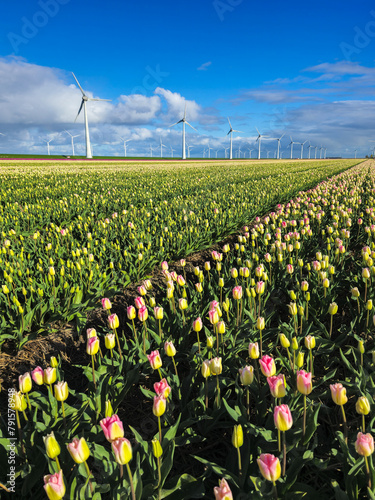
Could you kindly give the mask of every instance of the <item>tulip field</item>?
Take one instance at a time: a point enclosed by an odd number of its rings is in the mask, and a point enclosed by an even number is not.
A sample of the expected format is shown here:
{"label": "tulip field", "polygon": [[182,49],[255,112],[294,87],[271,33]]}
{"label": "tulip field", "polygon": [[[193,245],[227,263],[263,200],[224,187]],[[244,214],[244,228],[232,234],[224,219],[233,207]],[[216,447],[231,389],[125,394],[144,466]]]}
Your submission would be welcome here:
{"label": "tulip field", "polygon": [[68,324],[75,329],[79,354],[71,364],[62,351],[39,365],[25,365],[14,384],[4,383],[0,395],[0,498],[136,500],[245,499],[325,499],[350,500],[375,497],[374,447],[375,347],[375,161],[327,160],[323,161],[184,164],[73,165],[8,164],[0,167],[0,216],[2,223],[0,357],[14,355],[30,342]]}

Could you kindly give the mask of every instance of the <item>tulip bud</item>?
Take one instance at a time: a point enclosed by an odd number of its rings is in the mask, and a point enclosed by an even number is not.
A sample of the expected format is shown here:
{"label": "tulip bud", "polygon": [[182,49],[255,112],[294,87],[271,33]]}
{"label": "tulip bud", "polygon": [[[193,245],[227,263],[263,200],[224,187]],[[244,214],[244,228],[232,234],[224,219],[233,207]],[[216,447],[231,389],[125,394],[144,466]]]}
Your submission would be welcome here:
{"label": "tulip bud", "polygon": [[72,442],[66,446],[71,456],[75,462],[79,464],[85,462],[88,458],[90,455],[90,451],[86,442],[84,438],[83,437],[79,439],[75,438],[74,438]]}
{"label": "tulip bud", "polygon": [[240,286],[235,286],[232,291],[233,297],[235,300],[240,300],[242,297],[242,287]]}
{"label": "tulip bud", "polygon": [[358,399],[355,406],[357,413],[364,415],[368,415],[370,411],[370,405],[369,401],[366,396],[362,396],[358,398]]}
{"label": "tulip bud", "polygon": [[50,366],[54,368],[57,368],[58,366],[58,361],[55,356],[51,356],[50,361]]}
{"label": "tulip bud", "polygon": [[202,376],[206,379],[211,375],[210,364],[210,360],[207,359],[203,361],[201,369]]}
{"label": "tulip bud", "polygon": [[67,382],[60,381],[55,384],[54,389],[54,393],[56,400],[61,402],[66,400],[68,398],[69,392],[68,386]]}
{"label": "tulip bud", "polygon": [[108,333],[105,337],[105,347],[108,349],[112,349],[115,347],[116,339],[115,334]]}
{"label": "tulip bud", "polygon": [[151,367],[155,370],[159,369],[162,365],[162,361],[158,350],[154,350],[156,351],[152,351],[151,354],[147,355],[147,357],[150,363]]}
{"label": "tulip bud", "polygon": [[261,331],[265,329],[265,321],[264,317],[258,317],[256,323],[256,328]]}
{"label": "tulip bud", "polygon": [[54,474],[46,475],[44,477],[44,488],[49,500],[61,500],[65,495],[66,490],[63,478],[63,473],[60,469],[59,472]]}
{"label": "tulip bud", "polygon": [[174,357],[176,353],[176,349],[172,341],[166,341],[164,345],[164,349],[167,356],[172,357]]}
{"label": "tulip bud", "polygon": [[220,357],[215,357],[217,358],[213,358],[210,362],[210,370],[213,375],[218,375],[222,373],[222,358]]}
{"label": "tulip bud", "polygon": [[212,349],[214,345],[214,337],[212,336],[208,336],[207,339],[207,347],[208,349]]}
{"label": "tulip bud", "polygon": [[27,393],[31,391],[32,387],[32,380],[31,376],[29,372],[27,372],[24,374],[19,376],[19,390],[23,393]]}
{"label": "tulip bud", "polygon": [[102,306],[104,310],[110,310],[112,306],[110,299],[106,298],[102,298],[101,300]]}
{"label": "tulip bud", "polygon": [[144,323],[148,318],[148,311],[146,306],[142,306],[142,307],[138,309],[138,317],[140,321]]}
{"label": "tulip bud", "polygon": [[294,350],[294,351],[298,349],[298,341],[296,337],[293,337],[292,340],[292,350]]}
{"label": "tulip bud", "polygon": [[55,382],[57,377],[56,372],[56,368],[48,367],[48,368],[44,370],[43,379],[44,383],[47,384],[51,385],[52,384]]}
{"label": "tulip bud", "polygon": [[290,346],[290,342],[284,333],[280,334],[280,342],[282,346],[282,347],[287,348],[291,347]]}
{"label": "tulip bud", "polygon": [[269,377],[275,375],[276,371],[276,367],[274,359],[271,356],[265,355],[259,360],[261,370],[264,376]]}
{"label": "tulip bud", "polygon": [[135,307],[131,305],[127,307],[127,316],[129,320],[132,320],[136,318],[136,312]]}
{"label": "tulip bud", "polygon": [[289,313],[293,316],[297,315],[298,312],[297,307],[295,302],[291,302],[293,303],[288,304]]}
{"label": "tulip bud", "polygon": [[366,310],[370,310],[368,311],[372,310],[373,305],[373,301],[370,299],[369,299],[366,304]]}
{"label": "tulip bud", "polygon": [[166,409],[166,399],[163,397],[165,396],[155,396],[154,398],[153,411],[154,415],[158,417],[162,416],[164,413]]}
{"label": "tulip bud", "polygon": [[301,370],[297,372],[297,388],[300,393],[306,395],[310,394],[312,391],[312,375],[310,372],[306,372],[303,370]]}
{"label": "tulip bud", "polygon": [[232,442],[233,446],[237,449],[241,447],[243,444],[243,430],[241,425],[235,425],[233,430],[232,437]]}
{"label": "tulip bud", "polygon": [[233,495],[227,482],[224,478],[219,481],[219,487],[214,487],[214,490],[215,500],[233,500]]}
{"label": "tulip bud", "polygon": [[316,343],[315,338],[314,336],[309,335],[307,336],[306,336],[304,341],[305,345],[306,348],[310,350],[315,348]]}
{"label": "tulip bud", "polygon": [[163,319],[163,316],[164,312],[162,307],[154,307],[154,313],[155,319],[159,320]]}
{"label": "tulip bud", "polygon": [[364,342],[361,340],[359,341],[358,342],[358,349],[361,354],[364,354],[365,350],[364,346]]}
{"label": "tulip bud", "polygon": [[254,370],[253,366],[245,366],[244,368],[240,368],[239,370],[240,376],[240,380],[242,384],[242,385],[246,386],[250,385],[253,381],[254,375]]}
{"label": "tulip bud", "polygon": [[334,302],[330,304],[328,311],[329,314],[333,316],[334,315],[337,313],[338,309],[338,305]]}
{"label": "tulip bud", "polygon": [[153,439],[152,441],[152,445],[153,453],[155,458],[159,458],[162,456],[163,452],[161,445],[158,439]]}
{"label": "tulip bud", "polygon": [[275,398],[283,398],[286,394],[285,379],[286,378],[282,375],[275,376],[277,375],[273,376],[267,377],[267,381],[271,392],[271,395]]}
{"label": "tulip bud", "polygon": [[[111,442],[119,438],[124,437],[124,433],[123,424],[117,414],[113,414],[107,416],[100,421],[100,425],[103,431],[105,438],[110,442]],[[109,414],[112,408],[108,408],[108,412]]]}
{"label": "tulip bud", "polygon": [[249,343],[249,347],[248,347],[250,359],[258,359],[260,354],[259,351],[259,347],[258,342],[254,343]]}
{"label": "tulip bud", "polygon": [[108,417],[112,417],[113,413],[113,409],[110,400],[106,400],[105,405],[105,417],[108,418]]}
{"label": "tulip bud", "polygon": [[115,459],[118,464],[124,465],[131,461],[132,457],[132,448],[129,440],[123,437],[122,437],[115,440],[111,442],[112,449],[115,455]]}
{"label": "tulip bud", "polygon": [[119,320],[117,314],[113,314],[108,317],[108,319],[109,327],[113,330],[118,328],[119,326]]}
{"label": "tulip bud", "polygon": [[279,430],[285,432],[285,431],[290,429],[293,423],[293,421],[291,413],[289,408],[288,405],[284,404],[283,405],[277,406],[275,407],[274,412],[274,419],[275,427]]}
{"label": "tulip bud", "polygon": [[374,451],[374,440],[371,434],[368,433],[366,434],[359,432],[357,436],[357,439],[355,443],[355,448],[357,453],[362,456],[367,457],[371,455]]}
{"label": "tulip bud", "polygon": [[53,430],[51,433],[46,436],[43,437],[44,444],[46,449],[46,453],[47,455],[50,459],[54,459],[60,454],[61,450],[61,449],[54,435],[54,434]]}
{"label": "tulip bud", "polygon": [[296,363],[298,368],[302,368],[304,363],[304,353],[300,351],[297,356],[297,358]]}
{"label": "tulip bud", "polygon": [[345,404],[348,400],[347,396],[346,395],[346,388],[340,383],[335,383],[337,384],[330,385],[331,394],[333,402],[336,404],[341,406]]}
{"label": "tulip bud", "polygon": [[[87,339],[86,351],[87,353],[88,354],[92,356],[96,354],[99,350],[99,341],[98,337],[94,336],[96,337],[91,337]],[[49,382],[44,382],[47,383]]]}
{"label": "tulip bud", "polygon": [[44,373],[43,369],[39,366],[32,370],[31,375],[34,382],[38,385],[43,385],[44,381]]}
{"label": "tulip bud", "polygon": [[259,468],[261,473],[265,479],[274,483],[276,481],[280,478],[281,472],[281,468],[280,463],[278,458],[271,454],[261,454],[257,461]]}

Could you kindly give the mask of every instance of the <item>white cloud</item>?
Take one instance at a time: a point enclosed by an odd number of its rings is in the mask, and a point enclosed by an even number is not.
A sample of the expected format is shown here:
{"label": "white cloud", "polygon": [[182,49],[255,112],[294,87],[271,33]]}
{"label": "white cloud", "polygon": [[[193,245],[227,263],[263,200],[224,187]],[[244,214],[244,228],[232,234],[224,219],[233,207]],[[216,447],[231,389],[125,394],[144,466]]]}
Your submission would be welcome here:
{"label": "white cloud", "polygon": [[204,63],[196,69],[199,71],[207,71],[210,65],[211,67],[212,63],[213,62],[209,61]]}

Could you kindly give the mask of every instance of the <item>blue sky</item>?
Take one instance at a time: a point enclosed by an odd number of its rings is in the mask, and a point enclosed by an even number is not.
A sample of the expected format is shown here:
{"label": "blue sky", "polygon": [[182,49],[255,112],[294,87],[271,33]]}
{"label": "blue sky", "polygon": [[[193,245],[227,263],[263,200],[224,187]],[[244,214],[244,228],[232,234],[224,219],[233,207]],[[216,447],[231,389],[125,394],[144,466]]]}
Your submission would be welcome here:
{"label": "blue sky", "polygon": [[[81,118],[73,124],[80,102],[80,94],[70,73],[74,71],[85,91],[94,96],[111,99],[111,103],[90,103],[89,114],[90,127],[95,154],[122,154],[119,136],[130,138],[131,155],[148,154],[150,144],[156,148],[162,136],[163,143],[179,152],[181,148],[180,130],[167,128],[180,118],[186,102],[189,120],[199,133],[189,130],[188,142],[194,147],[192,154],[201,156],[208,144],[216,150],[227,145],[227,115],[235,128],[244,132],[235,137],[235,148],[255,148],[256,128],[273,138],[285,133],[281,142],[285,157],[290,155],[289,136],[299,143],[309,139],[312,145],[327,146],[327,155],[353,156],[355,148],[359,155],[368,154],[373,146],[375,100],[374,95],[375,7],[371,1],[315,2],[252,2],[248,0],[170,1],[157,2],[146,0],[136,2],[68,0],[20,0],[8,3],[0,21],[0,133],[0,153],[8,152],[43,153],[46,149],[42,139],[52,138],[51,152],[68,154],[70,141],[64,129],[82,135],[76,139],[78,152],[83,152],[83,123]],[[276,145],[275,141],[263,141],[263,156],[273,157]]]}

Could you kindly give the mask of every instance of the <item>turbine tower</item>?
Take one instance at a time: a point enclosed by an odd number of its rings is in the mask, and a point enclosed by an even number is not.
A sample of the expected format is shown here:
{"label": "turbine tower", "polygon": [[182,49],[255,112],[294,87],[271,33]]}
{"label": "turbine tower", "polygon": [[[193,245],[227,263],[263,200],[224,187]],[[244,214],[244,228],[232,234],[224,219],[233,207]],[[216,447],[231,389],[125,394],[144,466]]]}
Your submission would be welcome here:
{"label": "turbine tower", "polygon": [[260,133],[258,129],[256,127],[257,133],[258,131],[258,136],[256,140],[256,143],[258,140],[258,159],[260,159],[261,147],[261,139],[262,137],[265,138],[269,138],[266,136],[262,136]]}
{"label": "turbine tower", "polygon": [[317,159],[317,151],[318,147],[316,145],[315,147],[315,159]]}
{"label": "turbine tower", "polygon": [[293,145],[295,142],[293,141],[291,136],[290,135],[291,142],[289,144],[290,148],[291,146],[291,150],[290,159],[294,158],[293,157]]}
{"label": "turbine tower", "polygon": [[355,154],[355,160],[357,157],[357,149],[354,150]]}
{"label": "turbine tower", "polygon": [[87,96],[80,85],[74,73],[71,73],[76,81],[78,86],[82,93],[82,99],[80,107],[77,115],[75,121],[76,121],[83,107],[84,109],[85,134],[86,140],[86,158],[92,158],[92,150],[90,142],[87,111],[87,104],[86,106],[87,101],[111,101],[107,99],[91,98],[87,97]]}
{"label": "turbine tower", "polygon": [[312,147],[310,141],[309,142],[308,151],[309,149],[308,155],[308,159],[311,159],[311,149]]}
{"label": "turbine tower", "polygon": [[280,149],[280,142],[282,138],[285,134],[284,132],[281,137],[276,139],[277,141],[277,154],[276,158],[279,159]]}
{"label": "turbine tower", "polygon": [[127,142],[130,142],[130,138],[129,140],[125,140],[123,137],[119,136],[122,141],[123,141],[124,153],[124,157],[127,157]]}
{"label": "turbine tower", "polygon": [[301,144],[301,159],[303,159],[303,147],[304,145],[307,141],[308,140],[304,141],[303,143],[299,143]]}
{"label": "turbine tower", "polygon": [[153,153],[152,155],[153,151],[157,148],[152,148],[152,146],[150,143],[150,149],[149,147],[150,151],[150,157],[154,156],[153,155]]}
{"label": "turbine tower", "polygon": [[197,131],[186,119],[186,109],[187,105],[185,103],[185,108],[183,118],[177,122],[168,127],[170,128],[180,123],[182,123],[183,124],[182,129],[182,159],[185,160],[186,158],[186,150],[185,131],[185,124],[189,125],[193,130]]}
{"label": "turbine tower", "polygon": [[177,150],[175,150],[171,147],[173,146],[170,147],[171,152],[171,156],[173,159],[173,152]]}
{"label": "turbine tower", "polygon": [[162,154],[163,150],[163,147],[168,147],[162,143],[162,140],[160,136],[160,158],[164,157],[163,156]]}
{"label": "turbine tower", "polygon": [[189,145],[186,143],[186,144],[188,151],[188,158],[190,158],[190,150],[193,149],[193,146]]}
{"label": "turbine tower", "polygon": [[252,149],[248,148],[249,153],[249,157],[251,160],[252,156],[251,155],[253,150],[255,149]]}
{"label": "turbine tower", "polygon": [[79,135],[75,135],[74,137],[71,133],[66,130],[65,131],[71,138],[72,152],[72,156],[75,156],[74,143],[74,138],[79,137]]}
{"label": "turbine tower", "polygon": [[228,116],[228,123],[229,121],[230,128],[229,132],[226,134],[229,135],[230,133],[230,150],[229,159],[232,159],[232,134],[233,132],[242,133],[241,131],[235,130],[233,129],[230,121]]}
{"label": "turbine tower", "polygon": [[53,139],[48,140],[50,141],[45,140],[42,141],[46,142],[47,146],[47,154],[50,155],[50,142],[52,142]]}
{"label": "turbine tower", "polygon": [[208,143],[208,157],[210,160],[210,152],[213,148],[210,147]]}

